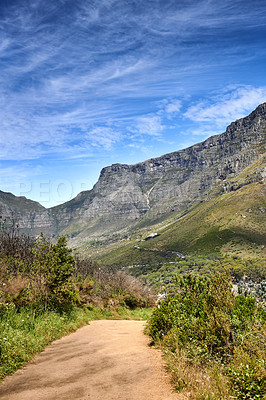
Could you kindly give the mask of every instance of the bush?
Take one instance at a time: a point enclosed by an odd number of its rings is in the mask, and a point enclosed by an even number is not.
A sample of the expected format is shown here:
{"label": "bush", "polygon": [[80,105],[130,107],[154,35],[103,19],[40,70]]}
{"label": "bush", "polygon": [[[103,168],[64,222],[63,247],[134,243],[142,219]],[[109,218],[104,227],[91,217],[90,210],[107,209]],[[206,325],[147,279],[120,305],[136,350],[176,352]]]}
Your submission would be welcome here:
{"label": "bush", "polygon": [[95,305],[106,307],[113,306],[125,306],[131,309],[138,307],[153,307],[155,303],[155,297],[149,286],[144,284],[138,279],[123,272],[110,267],[101,268],[98,264],[89,259],[76,258],[76,277],[80,276],[87,279],[91,279],[93,286],[90,292],[90,301],[95,303]]}
{"label": "bush", "polygon": [[176,283],[176,294],[159,303],[157,310],[155,310],[149,323],[149,333],[153,339],[161,338],[167,334],[170,329],[175,328],[178,336],[177,339],[182,346],[197,347],[201,347],[205,355],[206,350],[210,355],[214,353],[220,357],[224,357],[229,355],[231,350],[229,345],[230,323],[230,319],[227,313],[232,307],[231,301],[233,296],[230,290],[230,281],[227,274],[219,274],[209,279],[192,275],[186,275],[178,279]]}
{"label": "bush", "polygon": [[32,251],[34,259],[32,267],[30,272],[32,281],[35,283],[33,288],[40,301],[44,304],[45,308],[49,307],[56,308],[64,308],[70,306],[78,301],[78,293],[73,282],[72,277],[74,270],[74,258],[72,255],[72,250],[67,247],[66,238],[64,237],[60,237],[55,244],[50,243],[42,234],[35,243]]}
{"label": "bush", "polygon": [[23,269],[27,268],[32,261],[32,255],[31,251],[34,242],[32,238],[28,235],[20,232],[19,227],[14,218],[11,218],[11,220],[3,219],[0,215],[0,254],[2,259],[4,257],[14,261],[8,263],[9,272],[16,273],[18,269]]}
{"label": "bush", "polygon": [[[173,355],[172,360],[175,358],[190,371],[195,370],[201,365],[202,370],[208,371],[208,380],[213,373],[214,369],[220,368],[222,372],[219,374],[221,381],[225,382],[227,378],[221,376],[227,375],[232,383],[231,389],[239,399],[262,399],[265,392],[265,324],[266,314],[264,309],[258,305],[255,299],[250,296],[233,296],[230,276],[226,273],[220,273],[207,278],[200,277],[193,275],[186,275],[177,279],[175,293],[159,303],[149,321],[147,331],[155,342],[161,342],[164,348]],[[176,379],[178,386],[189,386],[188,382],[178,368],[172,365],[171,369],[178,372]],[[227,399],[225,394],[219,398]],[[226,387],[223,392],[228,393]]]}
{"label": "bush", "polygon": [[0,296],[0,301],[2,304],[11,302],[18,308],[29,305],[34,305],[36,309],[66,309],[79,301],[78,292],[73,281],[74,265],[75,261],[72,255],[72,250],[68,248],[65,237],[60,237],[54,245],[42,235],[35,241],[25,234],[19,232],[18,225],[12,220],[8,224],[6,220],[0,222],[0,277],[2,282]]}
{"label": "bush", "polygon": [[[251,358],[246,354],[242,354],[242,359],[244,355],[245,361],[240,363],[241,364],[235,362],[236,365],[230,366],[228,369],[228,375],[231,381],[233,389],[237,399],[241,400],[252,399],[263,399],[266,392],[266,385],[265,362],[263,359],[259,359]],[[238,358],[236,355],[236,361]]]}

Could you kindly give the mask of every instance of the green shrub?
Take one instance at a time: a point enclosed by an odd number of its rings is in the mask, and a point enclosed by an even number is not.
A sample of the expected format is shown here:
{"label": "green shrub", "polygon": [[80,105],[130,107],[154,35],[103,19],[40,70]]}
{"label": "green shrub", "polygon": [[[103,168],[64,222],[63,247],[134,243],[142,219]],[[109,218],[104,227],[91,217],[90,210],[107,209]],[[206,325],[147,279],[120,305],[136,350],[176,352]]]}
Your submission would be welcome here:
{"label": "green shrub", "polygon": [[154,340],[163,338],[172,328],[176,329],[177,340],[182,346],[195,347],[201,347],[203,354],[207,351],[210,355],[214,353],[221,357],[230,354],[229,338],[230,330],[230,319],[227,313],[232,307],[232,294],[230,290],[230,281],[227,274],[219,274],[209,279],[192,275],[186,275],[178,279],[176,283],[176,293],[173,297],[169,297],[158,304],[158,308],[154,312],[149,323],[149,333]]}
{"label": "green shrub", "polygon": [[233,387],[234,392],[238,400],[255,399],[263,399],[266,391],[265,380],[265,376],[263,380],[257,376],[256,372],[256,368],[253,368],[248,365],[241,364],[236,368],[230,368],[228,374],[231,380]]}
{"label": "green shrub", "polygon": [[64,308],[75,304],[78,300],[78,293],[71,278],[74,271],[74,258],[72,255],[72,250],[67,247],[65,237],[60,237],[54,245],[42,236],[36,241],[32,251],[34,259],[30,272],[32,280],[34,284],[33,288],[36,292],[36,296],[44,303],[45,307],[60,308]]}
{"label": "green shrub", "polygon": [[[172,361],[174,357],[187,369],[196,372],[199,365],[208,372],[209,380],[215,368],[222,371],[217,375],[221,381],[226,382],[226,374],[231,382],[231,391],[235,391],[235,396],[239,399],[262,399],[265,392],[265,327],[266,313],[264,309],[258,305],[255,299],[250,296],[234,295],[232,291],[231,279],[229,273],[221,273],[205,278],[193,275],[185,275],[176,279],[175,293],[160,302],[150,318],[147,332],[156,343],[160,342],[167,351],[173,354]],[[176,381],[179,389],[185,385],[188,389],[189,384],[181,370],[172,366],[172,370],[176,371]],[[210,396],[205,393],[205,398],[216,398]],[[226,387],[222,393],[227,393]],[[221,395],[220,399],[227,399]]]}

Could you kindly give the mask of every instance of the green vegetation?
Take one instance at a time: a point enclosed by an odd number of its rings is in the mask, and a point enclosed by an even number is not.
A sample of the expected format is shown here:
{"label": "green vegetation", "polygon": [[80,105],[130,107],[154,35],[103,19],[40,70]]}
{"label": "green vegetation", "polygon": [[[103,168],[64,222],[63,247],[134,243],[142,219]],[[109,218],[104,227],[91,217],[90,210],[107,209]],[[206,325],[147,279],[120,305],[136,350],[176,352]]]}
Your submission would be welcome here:
{"label": "green vegetation", "polygon": [[52,243],[42,235],[35,240],[20,232],[14,221],[9,224],[2,220],[0,235],[0,380],[6,375],[13,372],[31,359],[37,353],[54,340],[86,324],[91,320],[100,318],[147,319],[151,313],[150,306],[154,306],[154,297],[149,288],[136,279],[120,271],[116,271],[110,268],[102,269],[89,259],[75,259],[67,245],[65,237],[59,237],[56,243]]}
{"label": "green vegetation", "polygon": [[126,319],[145,320],[151,315],[152,309],[139,309],[131,310],[124,307],[103,309],[94,307],[73,307],[71,311],[61,313],[54,311],[37,312],[32,308],[22,308],[18,311],[12,303],[6,306],[6,311],[0,316],[0,381],[8,374],[12,373],[32,359],[35,354],[41,351],[49,344],[53,341],[89,323],[89,321],[99,319]]}
{"label": "green vegetation", "polygon": [[163,292],[170,293],[175,290],[176,277],[182,275],[192,273],[209,277],[214,273],[218,273],[227,269],[230,273],[235,284],[244,292],[249,293],[259,299],[262,304],[266,305],[266,264],[264,260],[256,259],[244,260],[238,257],[223,256],[218,254],[205,256],[196,255],[188,256],[184,259],[179,258],[179,261],[167,263],[160,267],[142,266],[137,266],[130,269],[133,274],[150,285],[158,292],[163,293]]}
{"label": "green vegetation", "polygon": [[64,313],[59,313],[55,311],[49,311],[38,313],[33,309],[23,308],[18,311],[12,303],[7,305],[5,313],[2,312],[0,320],[0,347],[1,351],[0,358],[0,381],[6,375],[13,372],[30,360],[36,353],[41,351],[48,344],[66,334],[71,332],[88,323],[90,316],[85,310],[73,308],[70,312]]}
{"label": "green vegetation", "polygon": [[218,273],[207,278],[194,275],[184,275],[176,279],[175,290],[172,294],[158,304],[149,321],[147,331],[155,343],[161,344],[167,357],[169,369],[172,373],[176,389],[183,393],[190,393],[190,398],[197,400],[209,399],[214,400],[234,398],[241,400],[250,399],[265,399],[266,387],[265,349],[266,313],[253,297],[233,294],[230,276],[228,273]]}
{"label": "green vegetation", "polygon": [[[128,241],[116,238],[114,242],[103,240],[100,247],[89,246],[84,252],[88,251],[96,257],[102,265],[112,265],[119,268],[127,266],[143,266],[157,268],[168,262],[178,261],[178,257],[173,252],[179,252],[185,255],[205,256],[209,258],[219,255],[238,257],[244,259],[259,259],[265,261],[266,257],[264,216],[266,211],[266,205],[263,185],[258,182],[254,182],[218,196],[212,199],[195,205],[181,214],[177,213],[161,222],[150,227],[143,227],[138,223]],[[161,235],[149,241],[140,241],[152,232],[157,232]]]}

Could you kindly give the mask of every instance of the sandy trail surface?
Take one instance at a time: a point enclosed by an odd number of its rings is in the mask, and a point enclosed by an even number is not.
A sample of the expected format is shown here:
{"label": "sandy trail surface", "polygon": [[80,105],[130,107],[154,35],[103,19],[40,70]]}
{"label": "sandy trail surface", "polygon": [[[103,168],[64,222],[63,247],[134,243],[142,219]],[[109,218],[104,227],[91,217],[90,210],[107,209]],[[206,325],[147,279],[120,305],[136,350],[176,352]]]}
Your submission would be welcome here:
{"label": "sandy trail surface", "polygon": [[93,322],[72,334],[54,342],[41,353],[28,365],[11,376],[7,377],[0,386],[0,400],[7,400],[112,400],[178,400],[184,398],[172,392],[169,379],[164,369],[160,352],[148,346],[149,338],[143,334],[144,322],[138,321],[125,321],[101,320]]}

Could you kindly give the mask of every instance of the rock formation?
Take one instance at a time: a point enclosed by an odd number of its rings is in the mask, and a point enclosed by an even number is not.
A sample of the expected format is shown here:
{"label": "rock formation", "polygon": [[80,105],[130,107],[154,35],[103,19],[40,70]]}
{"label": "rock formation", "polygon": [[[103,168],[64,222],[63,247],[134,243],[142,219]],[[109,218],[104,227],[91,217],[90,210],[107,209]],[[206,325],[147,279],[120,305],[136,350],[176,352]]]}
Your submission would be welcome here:
{"label": "rock formation", "polygon": [[[243,170],[261,157],[265,151],[266,123],[266,103],[259,106],[248,116],[231,123],[224,133],[209,138],[203,142],[182,150],[168,154],[133,165],[114,164],[103,169],[97,182],[92,190],[82,192],[72,200],[56,207],[46,209],[36,203],[21,197],[16,203],[8,201],[7,197],[13,195],[0,192],[0,215],[8,215],[12,212],[16,214],[22,228],[30,230],[34,234],[42,232],[49,234],[55,234],[66,233],[80,241],[87,240],[103,234],[107,236],[114,232],[132,227],[143,219],[150,223],[166,216],[171,212],[184,210],[194,203],[201,202],[214,197],[218,194],[227,191],[234,190],[234,177],[238,176]],[[261,180],[263,175],[261,163],[255,174],[244,176],[242,184],[244,185],[252,180]]]}

